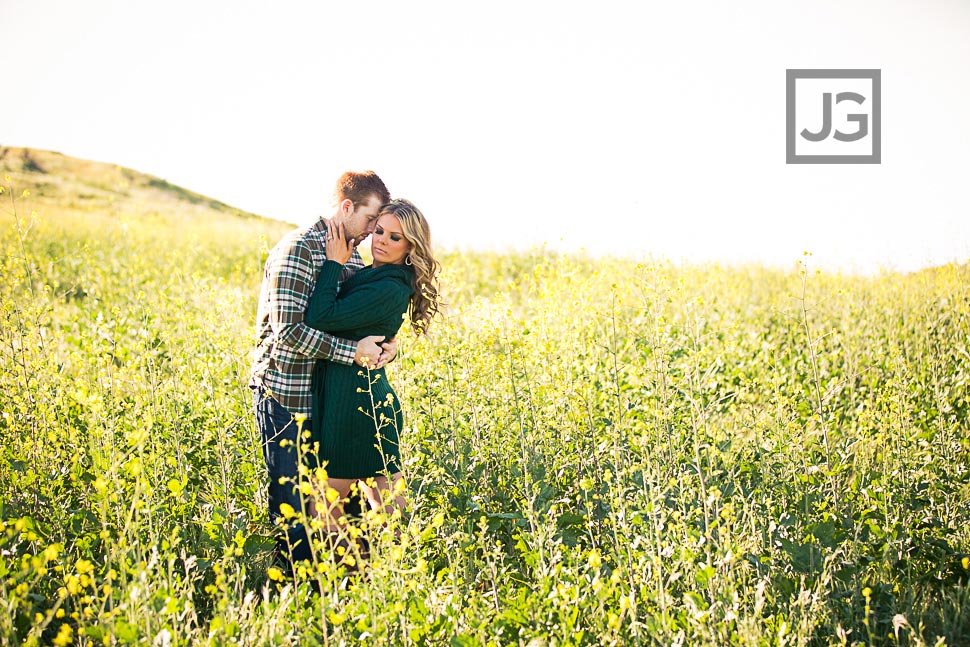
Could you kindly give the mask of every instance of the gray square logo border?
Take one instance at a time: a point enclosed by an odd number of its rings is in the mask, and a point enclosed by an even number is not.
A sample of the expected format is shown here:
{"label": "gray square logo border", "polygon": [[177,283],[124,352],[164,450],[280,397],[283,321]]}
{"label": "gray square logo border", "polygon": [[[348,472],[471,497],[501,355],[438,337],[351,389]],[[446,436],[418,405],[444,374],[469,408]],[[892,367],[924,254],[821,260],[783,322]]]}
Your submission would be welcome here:
{"label": "gray square logo border", "polygon": [[[786,69],[786,164],[881,164],[881,69]],[[795,113],[796,93],[796,83],[797,79],[870,79],[872,84],[871,130],[870,134],[873,138],[871,155],[796,155]]]}

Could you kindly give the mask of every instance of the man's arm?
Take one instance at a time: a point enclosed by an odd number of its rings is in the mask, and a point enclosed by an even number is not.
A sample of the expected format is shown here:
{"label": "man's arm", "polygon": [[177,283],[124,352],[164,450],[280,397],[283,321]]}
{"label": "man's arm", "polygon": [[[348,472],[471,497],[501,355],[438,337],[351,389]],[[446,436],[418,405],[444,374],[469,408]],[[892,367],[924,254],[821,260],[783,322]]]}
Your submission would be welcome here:
{"label": "man's arm", "polygon": [[[304,315],[314,283],[315,271],[310,250],[303,241],[296,240],[290,247],[272,255],[267,265],[269,323],[281,344],[305,356],[349,365],[354,363],[358,342],[335,337],[327,333],[313,329],[305,324]],[[369,356],[375,357],[381,352],[378,346],[377,353]]]}

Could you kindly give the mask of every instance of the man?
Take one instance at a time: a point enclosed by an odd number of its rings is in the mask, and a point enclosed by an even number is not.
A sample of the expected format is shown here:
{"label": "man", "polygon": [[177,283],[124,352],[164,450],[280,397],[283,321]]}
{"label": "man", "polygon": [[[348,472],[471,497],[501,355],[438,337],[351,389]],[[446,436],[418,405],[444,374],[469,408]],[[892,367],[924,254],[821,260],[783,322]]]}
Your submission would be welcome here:
{"label": "man", "polygon": [[[274,527],[282,516],[281,505],[288,504],[296,513],[301,511],[298,456],[299,429],[308,429],[311,410],[311,376],[315,361],[326,360],[346,364],[382,366],[392,359],[397,350],[393,341],[380,344],[384,337],[368,337],[356,342],[334,337],[306,326],[304,314],[319,271],[325,260],[326,219],[320,218],[313,225],[289,233],[276,245],[267,258],[257,311],[257,341],[250,385],[253,390],[256,421],[261,435],[269,480],[269,515]],[[391,198],[381,179],[372,171],[344,173],[338,180],[334,194],[336,207],[331,220],[355,248],[341,276],[341,282],[364,265],[355,247],[373,232],[380,207]],[[309,541],[303,524],[296,524],[277,538],[275,561],[281,565],[310,558]]]}

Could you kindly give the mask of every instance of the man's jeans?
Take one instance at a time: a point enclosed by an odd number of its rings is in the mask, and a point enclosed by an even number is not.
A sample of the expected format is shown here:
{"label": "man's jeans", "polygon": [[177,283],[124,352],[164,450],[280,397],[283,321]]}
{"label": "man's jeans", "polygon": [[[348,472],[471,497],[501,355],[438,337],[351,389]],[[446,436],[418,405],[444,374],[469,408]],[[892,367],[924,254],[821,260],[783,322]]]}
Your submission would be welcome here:
{"label": "man's jeans", "polygon": [[[253,388],[256,425],[261,435],[263,454],[269,477],[268,496],[270,522],[276,527],[281,516],[280,504],[287,503],[299,514],[303,508],[299,491],[298,458],[297,446],[299,433],[298,426],[291,413],[272,398],[261,388]],[[312,558],[305,526],[286,519],[287,530],[277,537],[277,559],[283,558],[290,563]],[[302,429],[309,429],[309,418],[303,424]]]}

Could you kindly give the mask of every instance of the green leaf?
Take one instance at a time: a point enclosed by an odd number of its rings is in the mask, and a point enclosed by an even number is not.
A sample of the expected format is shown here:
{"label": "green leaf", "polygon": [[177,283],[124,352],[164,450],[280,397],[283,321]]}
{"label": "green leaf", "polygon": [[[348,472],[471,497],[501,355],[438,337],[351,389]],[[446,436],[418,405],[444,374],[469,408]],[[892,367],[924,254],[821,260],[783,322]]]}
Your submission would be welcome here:
{"label": "green leaf", "polygon": [[115,623],[113,631],[115,637],[120,641],[124,643],[132,643],[138,640],[138,631],[137,627],[123,620],[120,620]]}
{"label": "green leaf", "polygon": [[275,539],[271,536],[254,533],[246,537],[243,549],[246,555],[252,556],[267,552],[271,550],[275,547]]}
{"label": "green leaf", "polygon": [[451,647],[480,647],[481,644],[479,640],[473,636],[467,635],[456,635],[451,638],[450,643]]}
{"label": "green leaf", "polygon": [[96,641],[102,641],[106,633],[104,628],[99,626],[88,626],[83,628],[83,633]]}

